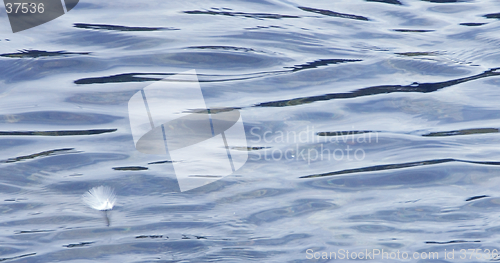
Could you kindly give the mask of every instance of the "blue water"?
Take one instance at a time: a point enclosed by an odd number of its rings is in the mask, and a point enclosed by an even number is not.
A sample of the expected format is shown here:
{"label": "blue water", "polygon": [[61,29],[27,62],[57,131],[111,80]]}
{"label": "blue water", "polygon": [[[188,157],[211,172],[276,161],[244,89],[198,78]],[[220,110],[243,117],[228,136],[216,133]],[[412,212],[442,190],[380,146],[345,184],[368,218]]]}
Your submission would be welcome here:
{"label": "blue water", "polygon": [[[14,34],[10,32],[6,13],[0,9],[0,190],[0,262],[323,262],[346,261],[338,253],[371,251],[374,262],[481,262],[498,260],[500,223],[500,134],[500,20],[500,2],[483,0],[261,1],[160,1],[146,2],[81,0],[77,6],[65,15],[43,25]],[[186,192],[180,192],[171,162],[163,156],[142,154],[135,149],[129,122],[127,104],[132,95],[157,80],[195,68],[208,108],[226,110],[239,109],[246,129],[249,160],[240,170],[211,184]],[[80,196],[99,184],[115,188],[118,203],[109,214],[111,225],[107,228],[103,214],[86,206]],[[389,257],[400,251],[399,259],[386,259],[372,254],[383,250]],[[432,254],[440,259],[421,259]]]}

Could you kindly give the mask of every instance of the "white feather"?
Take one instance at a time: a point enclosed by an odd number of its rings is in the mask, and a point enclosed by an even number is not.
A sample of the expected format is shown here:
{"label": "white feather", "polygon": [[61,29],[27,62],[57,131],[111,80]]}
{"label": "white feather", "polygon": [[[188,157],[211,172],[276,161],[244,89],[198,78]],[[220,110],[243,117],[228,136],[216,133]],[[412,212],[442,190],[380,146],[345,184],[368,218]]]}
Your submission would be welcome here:
{"label": "white feather", "polygon": [[104,211],[111,210],[116,202],[116,196],[114,192],[113,188],[106,186],[99,186],[91,189],[83,195],[82,200],[89,206],[94,209]]}

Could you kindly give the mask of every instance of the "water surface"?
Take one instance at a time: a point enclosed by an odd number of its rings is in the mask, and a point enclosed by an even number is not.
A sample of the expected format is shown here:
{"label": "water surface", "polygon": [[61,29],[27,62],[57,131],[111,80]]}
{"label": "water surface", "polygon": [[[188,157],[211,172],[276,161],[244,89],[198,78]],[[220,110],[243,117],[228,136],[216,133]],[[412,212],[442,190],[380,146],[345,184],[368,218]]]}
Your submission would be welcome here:
{"label": "water surface", "polygon": [[[500,88],[500,5],[497,1],[380,0],[360,1],[199,1],[107,2],[86,0],[62,17],[35,28],[14,34],[8,32],[7,24],[1,24],[0,49],[0,212],[0,261],[17,262],[328,262],[334,259],[308,259],[307,251],[322,252],[381,250],[388,252],[428,253],[438,251],[441,262],[478,262],[474,258],[459,260],[461,249],[481,249],[484,262],[484,249],[497,249],[500,224],[499,166]],[[226,111],[239,108],[248,136],[249,161],[234,174],[214,183],[186,192],[180,192],[171,161],[160,155],[146,155],[135,150],[128,119],[127,104],[132,95],[153,82],[195,68],[208,108]],[[111,227],[107,227],[102,214],[87,207],[81,200],[82,193],[99,184],[114,187],[119,201],[110,213]],[[444,252],[455,249],[455,260],[444,259]],[[425,262],[422,258],[405,261]]]}

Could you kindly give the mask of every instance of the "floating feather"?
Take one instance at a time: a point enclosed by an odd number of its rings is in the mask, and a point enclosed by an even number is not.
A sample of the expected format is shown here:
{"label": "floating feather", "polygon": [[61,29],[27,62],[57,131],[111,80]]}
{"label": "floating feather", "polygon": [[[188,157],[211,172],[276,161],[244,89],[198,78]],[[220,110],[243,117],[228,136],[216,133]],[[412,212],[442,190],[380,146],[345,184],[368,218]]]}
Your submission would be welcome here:
{"label": "floating feather", "polygon": [[106,220],[108,226],[110,225],[109,218],[107,212],[112,209],[116,201],[116,196],[114,192],[113,188],[106,186],[99,186],[91,189],[83,195],[82,200],[89,206],[94,209],[99,210],[104,212]]}

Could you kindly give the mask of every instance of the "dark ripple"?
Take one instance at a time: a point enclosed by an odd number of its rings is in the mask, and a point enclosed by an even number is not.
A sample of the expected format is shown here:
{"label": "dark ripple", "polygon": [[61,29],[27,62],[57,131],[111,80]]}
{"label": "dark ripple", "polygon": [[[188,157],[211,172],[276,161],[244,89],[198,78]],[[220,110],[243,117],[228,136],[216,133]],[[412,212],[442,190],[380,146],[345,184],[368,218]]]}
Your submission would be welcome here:
{"label": "dark ripple", "polygon": [[325,210],[335,209],[338,207],[335,204],[318,199],[304,199],[302,200],[296,200],[293,205],[284,207],[279,207],[265,210],[257,212],[248,217],[247,220],[250,223],[259,225],[276,221],[281,220],[287,218],[299,217],[304,215],[313,213],[318,211]]}
{"label": "dark ripple", "polygon": [[[139,236],[134,237],[137,239],[151,238],[152,239],[163,238],[163,235],[141,235]],[[166,237],[167,239],[169,238],[167,237]]]}
{"label": "dark ripple", "polygon": [[405,56],[411,57],[422,56],[433,56],[440,55],[440,53],[438,52],[405,52],[401,53],[396,53],[394,54]]}
{"label": "dark ripple", "polygon": [[488,195],[483,195],[479,196],[474,196],[466,199],[465,201],[471,201],[484,198],[489,197]]}
{"label": "dark ripple", "polygon": [[[166,63],[183,65],[196,64],[198,69],[206,68],[212,70],[229,67],[236,70],[241,69],[250,69],[271,67],[281,64],[282,59],[276,57],[272,57],[261,55],[255,53],[227,52],[179,52],[179,53],[136,56],[133,56],[120,58],[121,63],[124,63],[137,66],[146,66],[156,65],[164,67]],[[178,75],[183,73],[155,72],[138,72],[136,73],[125,73],[104,77],[80,79],[75,81],[76,84],[110,83],[125,82],[134,82],[153,81],[160,80],[168,76]],[[281,74],[289,71],[276,71],[266,72],[262,72],[234,75],[222,75],[196,74],[200,82],[208,82],[238,80],[249,79],[267,75]]]}
{"label": "dark ripple", "polygon": [[381,131],[336,131],[334,132],[319,132],[315,135],[322,136],[345,136],[361,134],[370,133],[376,133]]}
{"label": "dark ripple", "polygon": [[[197,74],[198,82],[218,82],[253,79],[257,78],[261,78],[272,75],[297,72],[302,70],[318,68],[319,67],[328,65],[362,61],[363,60],[351,59],[322,59],[314,61],[283,68],[291,70],[284,70],[252,73],[236,75],[219,75]],[[76,84],[95,84],[136,82],[157,81],[161,80],[167,77],[178,75],[183,75],[176,73],[163,73],[153,72],[147,73],[143,72],[141,73],[125,73],[108,76],[78,79],[73,82]],[[97,100],[96,104],[101,104],[99,97],[107,97],[114,94],[102,93],[98,93],[96,94],[87,94],[77,95],[80,97],[71,97],[70,100],[77,102],[82,101],[81,97],[83,98],[84,102],[95,96]],[[227,67],[234,67],[238,65],[236,60],[240,60],[239,56],[233,54],[234,57],[226,57],[228,60],[227,62],[232,64]],[[256,56],[254,60],[245,60],[245,64],[258,64],[263,63],[268,60],[266,59],[259,60]],[[210,54],[204,54],[208,57],[204,60],[201,54],[197,52],[197,56],[201,61],[210,60]],[[117,94],[125,100],[128,101],[129,97],[125,96],[130,92],[124,92]],[[183,55],[178,59],[182,59]],[[118,103],[122,103],[120,100]],[[152,77],[156,75],[157,77]],[[233,62],[229,61],[234,60]]]}
{"label": "dark ripple", "polygon": [[76,151],[72,151],[75,149],[73,148],[65,148],[63,149],[58,149],[46,151],[41,152],[29,155],[16,157],[10,158],[6,160],[0,161],[0,163],[12,163],[42,157],[51,156],[62,153],[63,154],[72,153],[76,153]]}
{"label": "dark ripple", "polygon": [[274,14],[264,13],[249,13],[239,12],[219,11],[207,10],[205,11],[196,10],[192,11],[184,11],[183,13],[190,14],[194,14],[215,15],[229,16],[236,17],[243,17],[259,19],[273,19],[292,18],[300,18],[299,16],[289,15]]}
{"label": "dark ripple", "polygon": [[380,94],[387,94],[397,92],[414,92],[425,93],[434,92],[441,89],[462,83],[483,78],[500,75],[499,68],[494,68],[479,74],[467,77],[440,82],[430,83],[421,83],[415,82],[410,85],[388,85],[369,87],[356,90],[349,93],[333,93],[315,96],[304,97],[278,101],[265,102],[254,105],[254,107],[278,107],[295,106],[320,101],[326,101],[336,99],[344,99],[375,95]]}
{"label": "dark ripple", "polygon": [[[154,232],[159,234],[182,230],[197,231],[203,232],[203,229],[211,229],[217,226],[213,223],[198,221],[183,221],[175,222],[170,221],[168,222],[153,223],[149,224],[145,223],[121,227],[116,227],[86,228],[65,229],[65,231],[60,231],[52,234],[53,240],[84,239],[108,238],[110,234],[120,233],[118,234],[125,234],[130,238],[129,241],[136,241],[136,236],[145,236],[142,234]],[[173,240],[175,238],[169,238],[164,234],[164,242],[166,239]]]}
{"label": "dark ripple", "polygon": [[116,25],[98,24],[74,23],[74,27],[79,28],[87,29],[100,30],[124,31],[151,31],[172,30],[180,30],[175,28],[155,27],[136,27],[120,26]]}
{"label": "dark ripple", "polygon": [[469,26],[481,26],[486,24],[488,23],[461,23],[458,25]]}
{"label": "dark ripple", "polygon": [[292,67],[284,67],[287,68],[292,68],[292,71],[298,71],[306,69],[310,69],[317,68],[317,67],[330,65],[343,63],[354,62],[359,62],[363,60],[351,59],[321,59],[312,62],[308,62],[304,64],[298,65],[296,65]]}
{"label": "dark ripple", "polygon": [[468,129],[451,131],[441,132],[435,132],[421,135],[427,137],[438,137],[449,136],[464,135],[481,134],[494,133],[498,133],[500,129],[494,128],[478,128],[474,129]]}
{"label": "dark ripple", "polygon": [[371,2],[377,2],[390,4],[401,5],[403,4],[399,1],[397,0],[366,0],[364,1]]}
{"label": "dark ripple", "polygon": [[12,257],[0,258],[0,261],[6,261],[11,260],[18,259],[30,256],[33,256],[37,254],[35,253],[27,253],[29,254],[25,254],[17,256]]}
{"label": "dark ripple", "polygon": [[422,161],[414,162],[403,163],[393,164],[379,165],[361,168],[349,169],[338,171],[325,173],[321,174],[316,174],[299,177],[302,178],[312,178],[337,175],[363,172],[382,171],[395,169],[408,168],[412,167],[432,165],[445,163],[452,162],[459,162],[475,164],[488,165],[500,165],[500,162],[486,161],[477,161],[463,160],[457,159],[450,158],[446,159],[438,159]]}
{"label": "dark ripple", "polygon": [[446,244],[463,243],[478,243],[482,241],[477,240],[473,241],[461,240],[452,240],[450,241],[427,241],[424,243],[429,244]]}
{"label": "dark ripple", "polygon": [[111,168],[114,170],[123,171],[139,171],[148,170],[148,168],[147,167],[135,166],[129,166],[125,167],[115,167]]}
{"label": "dark ripple", "polygon": [[165,161],[160,161],[152,162],[148,163],[148,165],[155,164],[160,164],[169,163],[173,163],[173,161],[169,160],[163,160]]}
{"label": "dark ripple", "polygon": [[492,19],[500,19],[500,13],[491,13],[493,14],[488,14],[484,15],[485,18]]}
{"label": "dark ripple", "polygon": [[420,0],[423,1],[435,3],[450,3],[465,2],[470,2],[466,0]]}
{"label": "dark ripple", "polygon": [[[21,231],[15,231],[16,236],[17,235],[22,234],[31,234],[48,233],[56,231],[54,230],[23,230]],[[33,239],[33,235],[31,235],[30,239]],[[21,238],[15,238],[18,239],[23,239]],[[39,236],[41,235],[36,235]],[[43,235],[46,236],[48,235]]]}
{"label": "dark ripple", "polygon": [[415,29],[393,29],[393,31],[400,32],[417,33],[419,33],[432,32],[436,30],[431,30]]}
{"label": "dark ripple", "polygon": [[52,131],[0,131],[0,136],[65,136],[86,135],[94,135],[98,134],[109,133],[117,131],[117,129],[96,129],[92,130],[74,130]]}
{"label": "dark ripple", "polygon": [[252,48],[239,47],[227,46],[194,46],[192,47],[187,47],[190,49],[199,49],[206,50],[204,49],[216,50],[235,51],[250,52],[263,53],[267,53],[263,51],[258,51]]}
{"label": "dark ripple", "polygon": [[130,156],[124,154],[104,153],[66,153],[63,155],[59,155],[47,156],[43,158],[39,158],[28,162],[21,162],[11,166],[5,167],[0,171],[0,175],[5,171],[6,175],[2,175],[4,179],[9,178],[8,173],[14,173],[18,179],[11,178],[17,182],[22,182],[25,176],[30,176],[35,173],[39,173],[42,168],[44,172],[56,172],[73,169],[95,164],[102,162],[116,160],[122,160],[127,158]]}
{"label": "dark ripple", "polygon": [[276,26],[270,25],[272,26],[259,26],[248,28],[243,28],[246,30],[252,30],[267,29],[277,28],[278,29],[283,29],[285,28],[280,26]]}
{"label": "dark ripple", "polygon": [[[136,77],[136,75],[161,75],[159,74],[170,76],[175,74],[161,73],[126,73],[122,74],[115,75],[102,77],[87,78],[79,79],[74,81],[75,84],[98,84],[111,83],[134,82],[157,81],[164,79],[163,78],[141,77]],[[93,96],[91,95],[85,95],[88,96]]]}
{"label": "dark ripple", "polygon": [[63,245],[63,247],[71,248],[80,247],[88,246],[89,245],[94,243],[96,242],[79,242],[81,243],[73,244]]}
{"label": "dark ripple", "polygon": [[81,113],[57,111],[36,111],[34,112],[28,112],[13,114],[0,115],[0,123],[13,124],[11,123],[24,124],[32,124],[55,125],[82,125],[103,124],[110,123],[114,121],[123,118],[109,115],[93,113]]}
{"label": "dark ripple", "polygon": [[0,56],[4,57],[15,58],[29,58],[48,57],[60,56],[75,55],[88,55],[91,53],[89,52],[76,52],[56,51],[52,51],[32,50],[20,50],[19,52],[15,53],[10,53],[0,54]]}
{"label": "dark ripple", "polygon": [[251,147],[231,147],[231,149],[232,149],[243,151],[253,151],[265,149],[269,149],[272,147],[258,147],[255,146]]}
{"label": "dark ripple", "polygon": [[368,21],[371,20],[367,18],[362,16],[349,14],[334,12],[334,11],[319,9],[307,7],[299,7],[301,6],[297,7],[302,10],[307,12],[311,12],[321,14],[327,16],[342,18],[358,20],[363,21]]}

